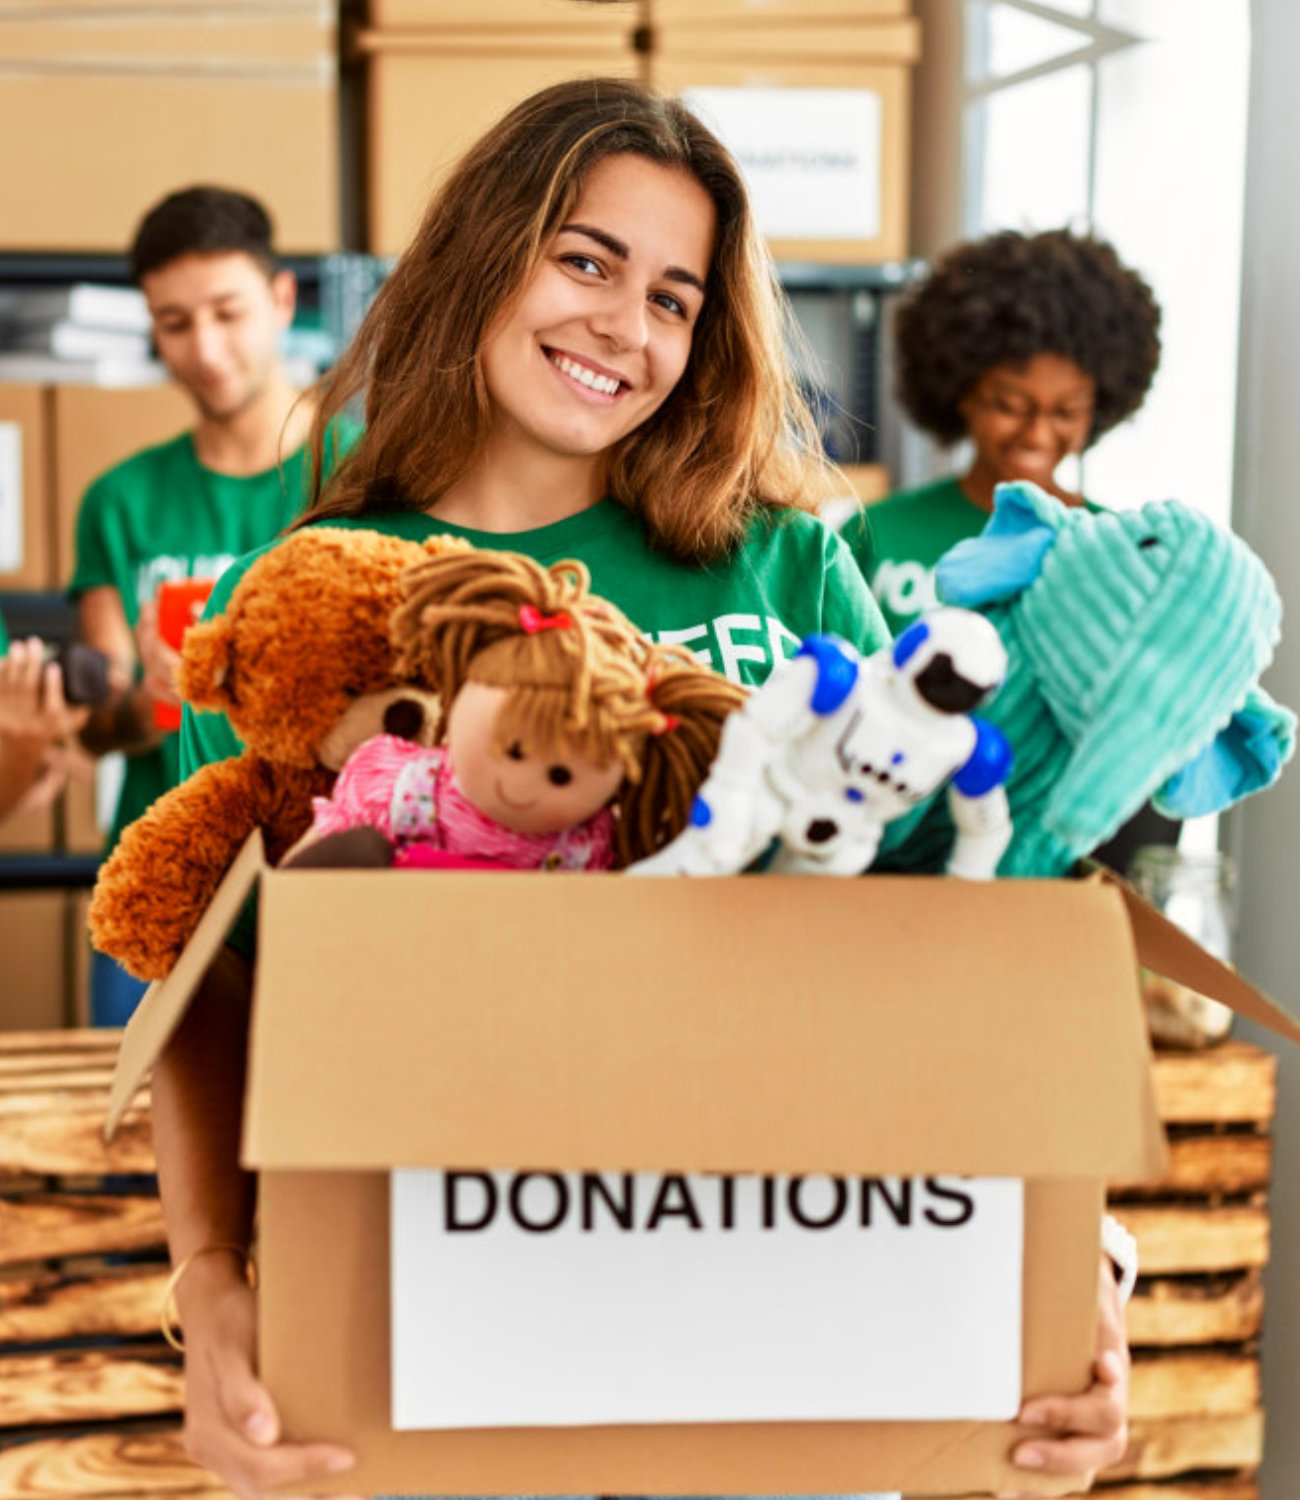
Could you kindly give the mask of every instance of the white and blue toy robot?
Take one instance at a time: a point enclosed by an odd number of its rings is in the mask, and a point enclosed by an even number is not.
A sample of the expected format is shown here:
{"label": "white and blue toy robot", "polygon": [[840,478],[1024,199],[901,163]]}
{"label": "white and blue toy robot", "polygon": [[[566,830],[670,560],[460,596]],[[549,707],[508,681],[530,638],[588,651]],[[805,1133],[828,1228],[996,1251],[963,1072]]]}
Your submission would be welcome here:
{"label": "white and blue toy robot", "polygon": [[1001,731],[971,714],[997,691],[1006,671],[1006,654],[995,628],[979,614],[946,607],[925,615],[891,646],[865,658],[834,636],[815,635],[727,720],[713,766],[695,801],[688,827],[661,852],[629,868],[632,874],[718,875],[740,871],[777,840],[771,870],[786,873],[860,874],[873,863],[884,827],[946,783],[957,836],[946,871],[970,879],[991,879],[1013,833],[1004,786],[1011,768],[1011,751]]}

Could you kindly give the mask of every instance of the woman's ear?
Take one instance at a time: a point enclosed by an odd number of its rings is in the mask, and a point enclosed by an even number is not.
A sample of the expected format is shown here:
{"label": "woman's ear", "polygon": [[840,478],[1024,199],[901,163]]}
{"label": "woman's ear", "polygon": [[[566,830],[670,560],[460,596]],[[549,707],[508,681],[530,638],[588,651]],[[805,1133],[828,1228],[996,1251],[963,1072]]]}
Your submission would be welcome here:
{"label": "woman's ear", "polygon": [[189,627],[185,634],[178,684],[181,695],[193,708],[204,712],[225,711],[234,705],[234,698],[228,684],[233,630],[229,617],[222,615]]}

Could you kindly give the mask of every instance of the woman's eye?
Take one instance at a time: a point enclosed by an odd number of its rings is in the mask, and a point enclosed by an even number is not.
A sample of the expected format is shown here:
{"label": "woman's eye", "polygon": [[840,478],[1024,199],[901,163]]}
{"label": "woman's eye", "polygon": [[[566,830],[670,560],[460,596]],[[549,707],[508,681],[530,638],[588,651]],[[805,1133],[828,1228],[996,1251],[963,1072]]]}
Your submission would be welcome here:
{"label": "woman's eye", "polygon": [[577,252],[570,252],[561,257],[562,263],[586,275],[596,275],[600,273],[601,269],[599,262],[587,255]]}
{"label": "woman's eye", "polygon": [[573,778],[573,773],[568,767],[561,765],[556,765],[549,768],[547,774],[548,781],[554,786],[561,787],[569,784]]}
{"label": "woman's eye", "polygon": [[652,295],[652,302],[679,317],[685,318],[687,314],[686,306],[676,297],[668,293],[661,292]]}
{"label": "woman's eye", "polygon": [[526,758],[522,745],[518,740],[510,744],[506,751],[506,756],[512,760],[521,761]]}

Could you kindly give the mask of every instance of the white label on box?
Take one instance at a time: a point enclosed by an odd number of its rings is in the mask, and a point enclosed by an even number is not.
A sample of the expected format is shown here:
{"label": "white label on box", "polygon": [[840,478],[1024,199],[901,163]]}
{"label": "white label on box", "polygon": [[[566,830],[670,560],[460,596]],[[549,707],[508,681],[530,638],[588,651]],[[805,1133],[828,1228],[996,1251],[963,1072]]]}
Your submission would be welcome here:
{"label": "white label on box", "polygon": [[0,422],[0,572],[9,573],[21,569],[24,553],[23,477],[22,430],[20,424],[13,422]]}
{"label": "white label on box", "polygon": [[400,1171],[392,1181],[393,1426],[398,1429],[799,1420],[1008,1419],[1020,1402],[1023,1187],[1017,1180],[940,1177],[928,1179]]}
{"label": "white label on box", "polygon": [[745,178],[759,228],[772,239],[871,240],[881,233],[882,104],[879,94],[865,89],[743,87],[684,90],[682,100],[710,126],[735,156]]}

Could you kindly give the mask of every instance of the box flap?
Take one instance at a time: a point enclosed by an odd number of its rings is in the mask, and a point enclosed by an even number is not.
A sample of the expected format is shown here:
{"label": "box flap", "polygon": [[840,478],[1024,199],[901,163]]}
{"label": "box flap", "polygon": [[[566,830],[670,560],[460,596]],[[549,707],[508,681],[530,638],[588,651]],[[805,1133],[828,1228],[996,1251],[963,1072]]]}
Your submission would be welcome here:
{"label": "box flap", "polygon": [[1102,871],[1103,881],[1119,889],[1126,905],[1139,960],[1145,967],[1229,1006],[1235,1012],[1292,1041],[1300,1043],[1300,1022],[1230,967],[1205,951],[1188,935],[1156,909],[1130,885],[1108,871]]}
{"label": "box flap", "polygon": [[255,1167],[373,1169],[403,1166],[1000,1175],[1139,1179],[1159,1174],[1164,1162],[1132,943],[1120,892],[1097,883],[1020,881],[985,884],[936,878],[633,880],[614,875],[513,874],[273,871],[264,878],[244,1155]]}
{"label": "box flap", "polygon": [[150,986],[124,1032],[110,1091],[108,1115],[104,1127],[105,1140],[111,1140],[133,1098],[176,1029],[194,993],[265,864],[261,830],[254,830],[227,872],[171,974]]}

